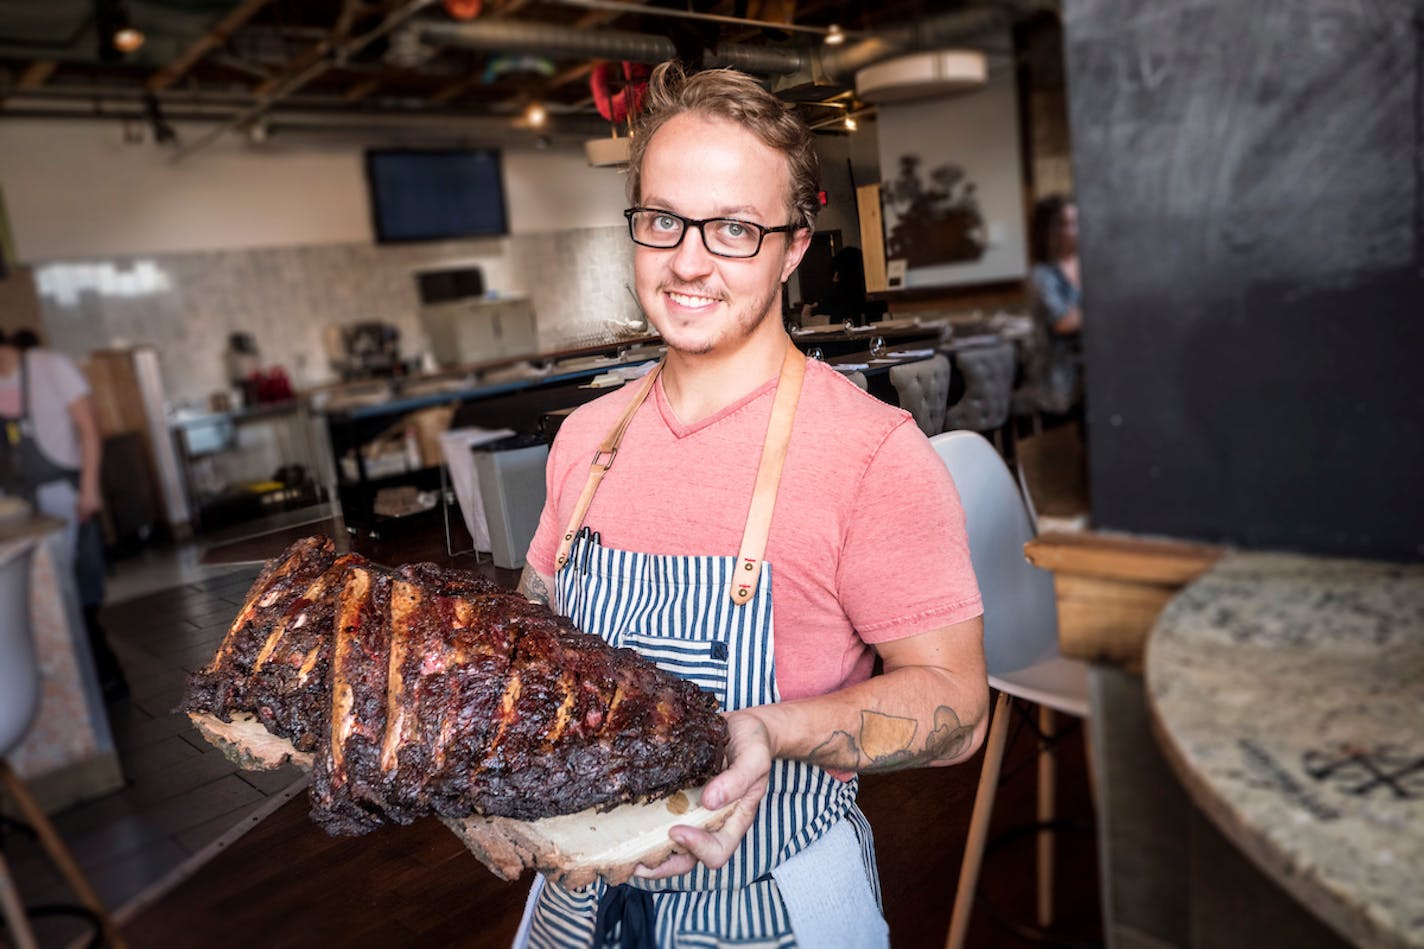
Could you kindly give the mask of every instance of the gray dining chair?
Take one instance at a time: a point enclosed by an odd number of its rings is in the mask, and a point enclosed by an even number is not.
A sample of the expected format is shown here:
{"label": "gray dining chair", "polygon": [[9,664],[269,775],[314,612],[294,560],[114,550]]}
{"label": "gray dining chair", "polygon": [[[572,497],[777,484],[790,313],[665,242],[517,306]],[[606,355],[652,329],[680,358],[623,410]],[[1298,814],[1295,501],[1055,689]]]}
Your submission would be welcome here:
{"label": "gray dining chair", "polygon": [[868,380],[862,371],[851,371],[842,374],[851,382],[864,391],[868,391]]}
{"label": "gray dining chair", "polygon": [[[961,949],[965,941],[1006,745],[1012,703],[1017,700],[1038,706],[1039,732],[1050,736],[1055,712],[1087,719],[1089,712],[1087,664],[1061,655],[1058,642],[1057,606],[1052,575],[1026,561],[1023,547],[1038,532],[1031,513],[1008,466],[986,439],[974,432],[952,430],[930,440],[952,476],[964,510],[971,558],[983,601],[985,655],[990,688],[997,692],[953,907],[946,949]],[[1053,840],[1046,830],[1054,817],[1052,744],[1043,740],[1038,761],[1038,811],[1037,922],[1044,928],[1052,922]]]}
{"label": "gray dining chair", "polygon": [[[80,899],[84,907],[44,907],[47,914],[80,915],[93,920],[108,946],[124,947],[118,928],[60,836],[23,781],[5,759],[21,743],[31,727],[39,706],[41,674],[31,628],[29,609],[29,576],[35,548],[31,541],[21,548],[12,550],[0,569],[0,787],[13,803],[71,889]],[[38,944],[4,856],[0,851],[0,910],[10,942],[20,949],[31,949]]]}
{"label": "gray dining chair", "polygon": [[892,366],[889,371],[890,380],[897,394],[899,406],[910,412],[919,427],[926,436],[934,436],[943,430],[951,375],[950,362],[944,355],[937,354],[928,359]]}
{"label": "gray dining chair", "polygon": [[949,430],[965,430],[991,434],[1001,453],[1006,453],[1008,425],[1011,415],[1017,359],[1016,350],[1012,342],[1003,341],[986,345],[968,347],[954,352],[954,365],[964,386],[963,396],[947,409],[944,429]]}

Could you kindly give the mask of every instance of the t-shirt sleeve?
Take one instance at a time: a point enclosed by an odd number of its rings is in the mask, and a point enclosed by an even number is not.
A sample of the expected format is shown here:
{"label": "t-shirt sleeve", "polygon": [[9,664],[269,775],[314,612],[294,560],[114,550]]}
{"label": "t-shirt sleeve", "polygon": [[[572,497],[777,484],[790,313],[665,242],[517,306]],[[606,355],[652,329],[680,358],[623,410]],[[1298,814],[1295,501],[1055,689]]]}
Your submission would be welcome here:
{"label": "t-shirt sleeve", "polygon": [[982,613],[980,593],[971,562],[962,507],[949,472],[920,431],[908,419],[890,432],[865,469],[852,512],[836,578],[841,604],[860,637],[870,644],[914,636],[976,617]]}
{"label": "t-shirt sleeve", "polygon": [[37,391],[49,391],[59,404],[67,407],[80,398],[90,393],[90,387],[85,377],[73,360],[63,354],[50,352],[39,353],[34,368],[37,373],[43,373],[46,377],[43,387],[37,387]]}

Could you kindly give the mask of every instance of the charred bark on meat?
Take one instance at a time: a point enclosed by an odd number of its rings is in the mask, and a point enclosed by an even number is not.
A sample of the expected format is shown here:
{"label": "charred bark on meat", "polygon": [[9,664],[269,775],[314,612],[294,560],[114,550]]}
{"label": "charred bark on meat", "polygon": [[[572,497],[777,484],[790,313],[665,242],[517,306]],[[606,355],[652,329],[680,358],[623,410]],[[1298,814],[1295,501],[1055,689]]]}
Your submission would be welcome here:
{"label": "charred bark on meat", "polygon": [[227,714],[252,710],[273,730],[315,751],[312,787],[313,816],[333,833],[362,833],[391,821],[405,824],[430,813],[455,819],[480,814],[531,819],[659,797],[712,776],[720,764],[728,734],[713,697],[626,649],[615,649],[548,610],[475,575],[426,563],[387,569],[355,556],[333,557],[330,542],[312,538],[297,544],[262,571],[212,665],[191,679],[187,710]]}

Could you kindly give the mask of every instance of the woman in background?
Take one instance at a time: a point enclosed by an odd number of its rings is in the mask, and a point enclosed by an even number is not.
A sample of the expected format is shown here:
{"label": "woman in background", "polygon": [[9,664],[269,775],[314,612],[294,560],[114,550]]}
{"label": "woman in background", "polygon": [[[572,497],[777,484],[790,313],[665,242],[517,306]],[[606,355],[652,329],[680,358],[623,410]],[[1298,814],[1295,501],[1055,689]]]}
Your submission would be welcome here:
{"label": "woman in background", "polygon": [[1069,413],[1081,400],[1081,334],[1083,320],[1078,251],[1077,207],[1071,198],[1059,193],[1042,198],[1034,208],[1031,226],[1031,252],[1033,260],[1030,279],[1033,313],[1039,336],[1038,357],[1029,365],[1027,376],[1041,410],[1059,414]]}
{"label": "woman in background", "polygon": [[33,332],[21,330],[9,336],[0,336],[0,493],[25,499],[38,511],[66,522],[59,554],[73,570],[98,679],[106,699],[115,700],[128,695],[127,682],[98,617],[104,596],[103,538],[98,516],[102,508],[100,481],[102,441],[88,382],[73,361],[63,354],[42,348]]}

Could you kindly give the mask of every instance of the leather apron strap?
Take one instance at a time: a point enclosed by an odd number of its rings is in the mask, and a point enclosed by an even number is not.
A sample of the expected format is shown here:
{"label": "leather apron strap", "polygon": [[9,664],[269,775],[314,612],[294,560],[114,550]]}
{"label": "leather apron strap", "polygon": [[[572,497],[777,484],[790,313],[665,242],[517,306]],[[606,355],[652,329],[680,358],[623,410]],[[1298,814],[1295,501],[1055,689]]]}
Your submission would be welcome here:
{"label": "leather apron strap", "polygon": [[[759,582],[771,521],[805,371],[806,357],[788,340],[765,438],[752,499],[737,559],[737,567],[728,592],[734,603],[742,606],[751,600]],[[556,571],[564,566],[575,537],[580,529],[599,485],[612,463],[621,440],[633,416],[649,394],[663,366],[661,362],[646,378],[641,388],[597,450],[586,482],[560,543],[555,563]]]}
{"label": "leather apron strap", "polygon": [[633,417],[646,399],[663,367],[661,360],[645,377],[638,391],[595,453],[586,482],[558,548],[555,564],[556,571],[565,565],[575,536],[580,529],[599,485],[613,462],[619,445]]}
{"label": "leather apron strap", "polygon": [[806,358],[789,340],[761,454],[754,491],[729,592],[732,602],[742,606],[750,601],[758,585],[779,485],[804,377]]}

